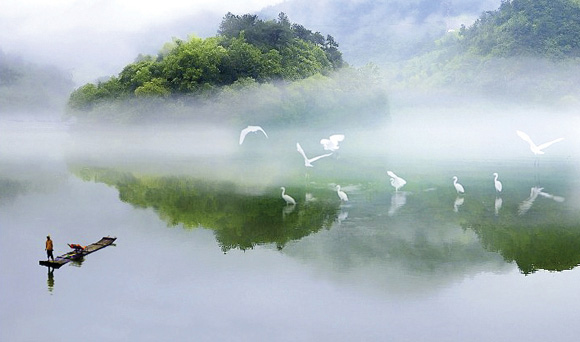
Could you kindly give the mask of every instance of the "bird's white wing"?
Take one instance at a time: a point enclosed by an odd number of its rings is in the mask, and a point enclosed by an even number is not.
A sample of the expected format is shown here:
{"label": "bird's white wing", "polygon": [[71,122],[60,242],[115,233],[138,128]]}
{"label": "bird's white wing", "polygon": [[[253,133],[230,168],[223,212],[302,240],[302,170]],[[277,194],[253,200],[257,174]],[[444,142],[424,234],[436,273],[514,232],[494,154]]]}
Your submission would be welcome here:
{"label": "bird's white wing", "polygon": [[553,144],[561,141],[565,139],[563,138],[559,138],[554,140],[553,140],[549,142],[544,143],[538,146],[539,147],[537,148],[541,150],[546,148]]}
{"label": "bird's white wing", "polygon": [[305,160],[309,160],[308,159],[306,156],[304,151],[299,143],[296,143],[297,151],[302,155]]}
{"label": "bird's white wing", "polygon": [[526,133],[519,130],[516,130],[517,135],[522,139],[532,145],[535,146],[535,144],[531,139]]}
{"label": "bird's white wing", "polygon": [[240,146],[242,144],[244,140],[246,135],[251,131],[251,127],[249,126],[247,127],[241,131],[239,141]]}
{"label": "bird's white wing", "polygon": [[338,144],[338,142],[340,142],[344,140],[345,136],[342,134],[338,134],[334,135],[331,135],[330,138],[330,142],[331,140],[334,144]]}
{"label": "bird's white wing", "polygon": [[327,153],[329,154],[325,154],[315,157],[314,157],[310,159],[309,160],[308,158],[309,162],[313,162],[318,160],[319,159],[330,156],[333,154],[331,153]]}
{"label": "bird's white wing", "polygon": [[259,131],[257,130],[261,131],[268,139],[268,137],[267,133],[263,130],[263,128],[259,126],[255,126],[255,131]]}
{"label": "bird's white wing", "polygon": [[387,174],[391,177],[396,178],[394,179],[399,178],[398,176],[391,171],[387,171]]}

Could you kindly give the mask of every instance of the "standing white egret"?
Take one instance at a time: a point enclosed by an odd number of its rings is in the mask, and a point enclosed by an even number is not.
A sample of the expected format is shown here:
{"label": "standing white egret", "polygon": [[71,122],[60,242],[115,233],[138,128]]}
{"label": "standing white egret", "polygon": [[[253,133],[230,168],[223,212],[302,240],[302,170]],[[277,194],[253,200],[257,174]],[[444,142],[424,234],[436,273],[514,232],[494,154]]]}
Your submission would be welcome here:
{"label": "standing white egret", "polygon": [[281,187],[282,192],[281,197],[285,200],[287,205],[295,205],[296,203],[296,201],[290,196],[285,193],[285,187]]}
{"label": "standing white egret", "polygon": [[339,149],[339,142],[343,141],[345,137],[343,134],[336,134],[330,136],[329,139],[321,139],[320,142],[323,146],[324,150],[328,150],[333,152]]}
{"label": "standing white egret", "polygon": [[240,146],[243,142],[247,134],[251,132],[255,133],[259,131],[261,131],[268,139],[268,136],[264,130],[259,126],[248,126],[242,130],[240,134],[239,141]]}
{"label": "standing white egret", "polygon": [[457,176],[453,176],[453,184],[458,194],[463,194],[465,191],[463,186],[459,183],[458,182],[458,178]]}
{"label": "standing white egret", "polygon": [[498,180],[498,173],[493,173],[494,179],[494,183],[496,191],[496,192],[500,193],[501,192],[503,187],[501,181]]}
{"label": "standing white egret", "polygon": [[330,156],[333,153],[330,153],[322,155],[308,159],[304,151],[299,143],[296,143],[297,151],[303,156],[306,168],[307,167],[313,167],[312,162],[316,161],[321,158]]}
{"label": "standing white egret", "polygon": [[390,180],[391,185],[395,188],[396,192],[406,184],[406,182],[403,178],[399,177],[391,171],[387,171],[387,174],[391,177]]}
{"label": "standing white egret", "polygon": [[536,145],[531,139],[528,134],[525,133],[519,130],[516,130],[517,135],[522,139],[528,143],[531,151],[536,155],[542,154],[546,153],[542,150],[544,149],[555,143],[562,141],[565,138],[560,138],[538,145]]}
{"label": "standing white egret", "polygon": [[341,186],[339,185],[337,185],[336,188],[338,196],[339,197],[341,201],[347,202],[348,201],[348,197],[346,193],[345,192],[341,190]]}

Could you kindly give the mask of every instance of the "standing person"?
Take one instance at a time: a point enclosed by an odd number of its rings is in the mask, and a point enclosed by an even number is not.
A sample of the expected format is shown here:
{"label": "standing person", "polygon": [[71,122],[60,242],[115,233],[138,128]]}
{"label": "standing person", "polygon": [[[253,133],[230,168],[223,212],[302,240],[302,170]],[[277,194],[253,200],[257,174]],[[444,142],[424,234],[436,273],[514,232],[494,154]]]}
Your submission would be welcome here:
{"label": "standing person", "polygon": [[51,260],[54,261],[53,250],[53,242],[50,237],[51,236],[47,236],[46,244],[46,248],[45,248],[47,255],[47,262],[49,259],[53,259]]}

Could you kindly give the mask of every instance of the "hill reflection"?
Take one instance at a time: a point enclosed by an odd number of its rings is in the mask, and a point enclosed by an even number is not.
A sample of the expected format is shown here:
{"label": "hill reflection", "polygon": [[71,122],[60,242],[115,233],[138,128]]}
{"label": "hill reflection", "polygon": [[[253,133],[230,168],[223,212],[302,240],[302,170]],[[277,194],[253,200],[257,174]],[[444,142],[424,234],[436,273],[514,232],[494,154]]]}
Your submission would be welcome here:
{"label": "hill reflection", "polygon": [[[153,209],[164,222],[171,226],[181,225],[185,228],[190,229],[201,227],[213,230],[221,249],[225,252],[231,249],[247,250],[257,245],[274,244],[281,250],[289,241],[298,240],[322,229],[328,229],[337,218],[339,202],[330,200],[331,191],[324,189],[309,189],[309,195],[317,197],[317,201],[301,201],[295,206],[287,206],[280,196],[278,188],[268,189],[259,194],[251,193],[242,187],[227,181],[213,181],[185,176],[139,176],[129,172],[122,172],[106,168],[79,168],[72,172],[85,181],[101,182],[114,187],[119,191],[120,199],[137,207]],[[303,189],[289,188],[295,196],[306,197]]]}
{"label": "hill reflection", "polygon": [[[347,205],[342,205],[335,193],[325,180],[320,185],[293,185],[285,190],[298,200],[297,206],[286,205],[277,186],[269,186],[257,190],[233,181],[213,180],[191,176],[157,175],[142,175],[132,172],[122,172],[113,168],[79,167],[72,172],[83,180],[103,183],[117,188],[121,200],[136,207],[153,209],[161,219],[170,226],[182,225],[185,229],[206,228],[212,230],[221,249],[226,252],[232,249],[246,250],[258,245],[272,244],[279,249],[287,247],[289,242],[301,240],[302,247],[292,244],[289,254],[301,250],[312,257],[315,253],[306,249],[334,251],[325,257],[333,259],[325,261],[344,268],[353,265],[376,263],[387,267],[398,267],[423,273],[446,269],[451,265],[463,269],[484,269],[500,257],[507,263],[515,263],[522,274],[530,274],[539,270],[560,271],[571,269],[580,264],[580,218],[574,201],[564,200],[572,194],[561,184],[545,182],[547,189],[556,189],[558,195],[553,195],[540,189],[533,205],[522,211],[522,203],[529,203],[530,186],[525,177],[521,180],[512,179],[510,191],[498,196],[489,185],[489,175],[471,178],[469,193],[459,207],[454,190],[448,183],[431,182],[422,188],[415,184],[412,192],[390,193],[388,188],[377,188],[375,183],[367,183],[355,192]],[[332,232],[316,238],[316,246],[310,246],[303,238],[333,227]]]}

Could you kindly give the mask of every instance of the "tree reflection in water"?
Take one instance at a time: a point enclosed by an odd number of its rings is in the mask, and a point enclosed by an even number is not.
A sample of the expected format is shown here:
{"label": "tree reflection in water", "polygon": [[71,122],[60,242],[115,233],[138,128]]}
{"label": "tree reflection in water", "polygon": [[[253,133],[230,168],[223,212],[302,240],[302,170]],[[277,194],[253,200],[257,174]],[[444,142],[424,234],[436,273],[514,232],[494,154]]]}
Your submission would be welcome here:
{"label": "tree reflection in water", "polygon": [[[405,244],[404,235],[414,231],[419,236],[435,232],[452,234],[458,227],[475,232],[480,244],[488,251],[500,254],[506,262],[515,262],[523,274],[529,274],[541,269],[555,271],[571,269],[580,264],[580,221],[578,212],[562,207],[564,197],[544,192],[539,186],[523,203],[521,199],[529,194],[528,184],[511,184],[512,192],[503,192],[499,198],[493,188],[489,188],[488,179],[483,177],[480,185],[472,181],[469,201],[463,202],[463,196],[450,209],[449,204],[456,196],[454,189],[436,187],[415,194],[409,202],[405,192],[399,192],[389,198],[388,191],[367,190],[369,201],[350,206],[347,211],[342,208],[333,188],[295,187],[288,189],[300,201],[294,206],[287,206],[280,196],[279,187],[264,189],[262,193],[249,194],[240,186],[232,182],[218,181],[181,176],[140,176],[110,169],[82,168],[73,172],[84,180],[102,182],[118,189],[121,200],[138,207],[151,208],[170,226],[181,225],[188,230],[201,227],[213,230],[219,245],[224,253],[232,249],[248,250],[258,245],[272,244],[281,250],[291,241],[295,241],[342,222],[349,216],[348,225],[356,225],[351,231],[366,230],[359,235],[365,239],[355,243],[363,252],[359,255],[382,255],[384,249],[395,240],[398,247],[389,249],[388,258],[397,258],[397,253],[402,253],[399,257],[422,255],[419,251],[430,250],[420,262],[436,268],[437,258],[433,258],[433,254],[449,255],[449,241],[428,248],[416,242]],[[453,259],[468,260],[472,249],[457,248]],[[386,234],[390,237],[377,246],[378,234]],[[399,237],[392,229],[402,223]],[[388,215],[382,216],[385,206],[389,208]],[[443,258],[439,262],[446,263],[447,259]],[[336,246],[343,250],[345,246]]]}
{"label": "tree reflection in water", "polygon": [[[261,244],[275,244],[278,249],[282,249],[289,241],[300,239],[322,229],[328,229],[336,219],[339,205],[335,193],[327,189],[309,189],[309,196],[315,196],[318,200],[299,203],[294,206],[287,206],[280,197],[278,188],[266,190],[263,194],[246,194],[232,182],[214,181],[183,176],[136,176],[132,173],[115,171],[110,169],[83,168],[75,172],[81,179],[102,182],[118,189],[121,200],[138,207],[154,209],[162,220],[171,226],[181,225],[185,228],[192,229],[201,227],[213,230],[222,251],[226,252],[231,249],[247,250]],[[293,188],[291,192],[301,198],[307,197],[303,188]]]}

